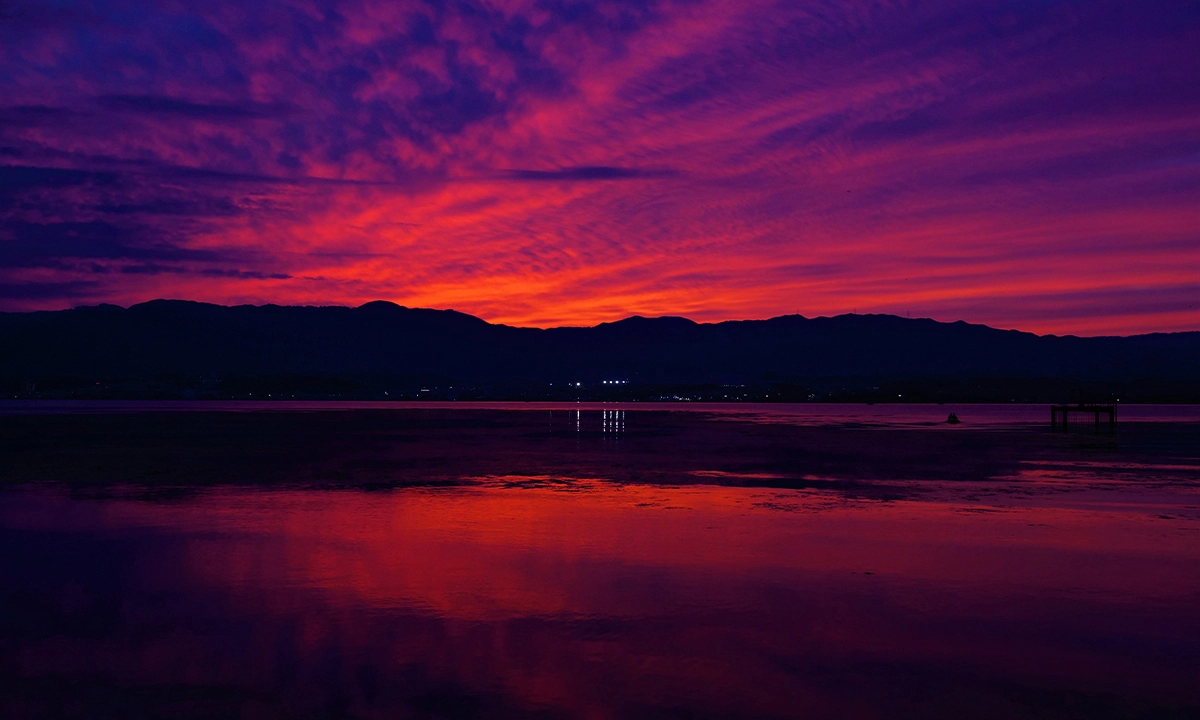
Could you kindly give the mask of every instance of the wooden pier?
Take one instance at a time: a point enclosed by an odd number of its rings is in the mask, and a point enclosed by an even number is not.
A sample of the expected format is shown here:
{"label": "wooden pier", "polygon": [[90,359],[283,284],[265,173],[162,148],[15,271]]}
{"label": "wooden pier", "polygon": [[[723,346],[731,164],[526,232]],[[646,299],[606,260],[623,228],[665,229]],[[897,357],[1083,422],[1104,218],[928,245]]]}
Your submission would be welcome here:
{"label": "wooden pier", "polygon": [[1072,405],[1063,405],[1051,406],[1051,428],[1056,430],[1059,425],[1058,418],[1061,414],[1061,427],[1065,432],[1068,427],[1068,418],[1071,413],[1093,414],[1095,427],[1098,432],[1101,426],[1101,415],[1107,415],[1109,428],[1115,428],[1117,417],[1117,408],[1115,404],[1097,404],[1079,403]]}

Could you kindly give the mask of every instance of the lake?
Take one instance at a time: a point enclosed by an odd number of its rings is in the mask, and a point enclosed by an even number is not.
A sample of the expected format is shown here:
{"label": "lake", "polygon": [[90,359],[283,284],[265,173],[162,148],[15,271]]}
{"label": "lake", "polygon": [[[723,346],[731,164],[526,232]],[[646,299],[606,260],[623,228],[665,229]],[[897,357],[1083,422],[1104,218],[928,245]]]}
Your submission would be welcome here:
{"label": "lake", "polygon": [[0,704],[6,717],[483,718],[1200,718],[1200,407],[1122,405],[1117,430],[1050,432],[1048,406],[191,403],[2,403],[0,409]]}

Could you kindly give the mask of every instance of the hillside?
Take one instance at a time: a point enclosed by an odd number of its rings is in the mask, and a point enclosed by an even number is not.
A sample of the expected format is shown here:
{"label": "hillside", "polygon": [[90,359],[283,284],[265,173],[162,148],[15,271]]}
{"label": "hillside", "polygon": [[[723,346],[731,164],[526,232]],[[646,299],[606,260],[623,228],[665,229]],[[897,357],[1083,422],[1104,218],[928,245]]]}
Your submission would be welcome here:
{"label": "hillside", "polygon": [[1003,395],[1078,392],[1139,392],[1156,401],[1188,399],[1200,383],[1200,332],[1093,338],[1042,336],[963,323],[867,314],[808,319],[797,315],[763,320],[700,324],[681,318],[633,318],[588,328],[533,329],[495,325],[459,312],[407,308],[380,301],[356,307],[221,306],[191,302],[158,300],[126,308],[107,305],[52,312],[0,314],[0,386],[9,396],[96,397],[296,395],[314,397],[642,398],[670,397],[673,388],[753,387],[753,399],[850,399],[905,386],[918,395],[939,394],[979,400],[984,384]]}

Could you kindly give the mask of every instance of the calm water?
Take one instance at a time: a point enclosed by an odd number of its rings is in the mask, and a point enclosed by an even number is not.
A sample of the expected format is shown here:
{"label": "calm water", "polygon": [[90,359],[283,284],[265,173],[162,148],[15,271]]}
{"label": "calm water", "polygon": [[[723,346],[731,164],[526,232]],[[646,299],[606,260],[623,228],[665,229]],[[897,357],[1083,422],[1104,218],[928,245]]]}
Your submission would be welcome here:
{"label": "calm water", "polygon": [[[145,405],[12,413],[3,429],[6,488],[0,500],[0,695],[4,717],[409,717],[426,718],[827,717],[831,718],[1200,717],[1200,415],[1195,408],[1124,408],[1117,434],[1049,434],[1046,406],[721,406],[680,413],[591,407],[360,408],[343,415],[301,412],[199,415]],[[986,430],[925,426],[952,411]],[[390,484],[356,487],[361,475],[390,478]]]}
{"label": "calm water", "polygon": [[[735,417],[758,417],[770,421],[820,425],[847,422],[896,425],[942,423],[952,411],[975,424],[1000,425],[1047,422],[1049,413],[1047,404],[971,404],[967,403],[923,404],[888,403],[874,404],[827,403],[634,403],[464,402],[280,401],[110,401],[0,400],[0,414],[17,414],[177,412],[260,412],[383,410],[402,411],[425,410],[477,410],[596,413],[605,411],[638,412],[657,411],[709,413]],[[1142,405],[1120,404],[1118,413],[1123,420],[1147,422],[1200,422],[1200,405]]]}

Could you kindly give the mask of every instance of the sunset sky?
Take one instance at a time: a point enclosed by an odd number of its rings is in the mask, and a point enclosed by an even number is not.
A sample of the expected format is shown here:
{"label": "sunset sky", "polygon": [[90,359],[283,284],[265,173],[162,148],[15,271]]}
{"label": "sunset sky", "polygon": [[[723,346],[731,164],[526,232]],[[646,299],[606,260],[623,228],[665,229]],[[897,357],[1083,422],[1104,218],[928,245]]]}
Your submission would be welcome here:
{"label": "sunset sky", "polygon": [[0,310],[58,309],[107,301],[124,305],[164,297],[224,303],[357,304],[376,299],[467,312],[494,322],[536,326],[593,324],[633,315],[682,315],[699,321],[873,312],[967,321],[1045,333],[1121,334],[1200,329],[1200,3],[1090,0],[766,1],[753,0],[541,0],[172,2],[0,0]]}

